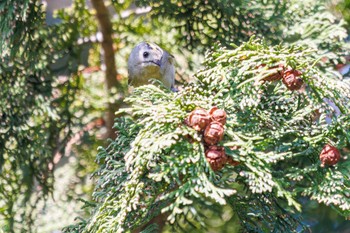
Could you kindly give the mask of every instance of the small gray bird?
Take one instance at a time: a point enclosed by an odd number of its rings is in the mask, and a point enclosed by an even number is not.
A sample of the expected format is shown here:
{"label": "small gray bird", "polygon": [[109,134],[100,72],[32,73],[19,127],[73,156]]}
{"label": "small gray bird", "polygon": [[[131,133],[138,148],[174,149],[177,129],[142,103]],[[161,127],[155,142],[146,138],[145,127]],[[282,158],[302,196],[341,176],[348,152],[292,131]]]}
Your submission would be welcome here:
{"label": "small gray bird", "polygon": [[129,84],[135,87],[148,84],[150,79],[156,79],[161,81],[165,86],[174,91],[175,91],[174,85],[175,81],[175,70],[174,65],[175,61],[173,56],[166,51],[162,49],[157,45],[153,43],[145,42],[141,42],[133,49],[129,57],[128,62]]}

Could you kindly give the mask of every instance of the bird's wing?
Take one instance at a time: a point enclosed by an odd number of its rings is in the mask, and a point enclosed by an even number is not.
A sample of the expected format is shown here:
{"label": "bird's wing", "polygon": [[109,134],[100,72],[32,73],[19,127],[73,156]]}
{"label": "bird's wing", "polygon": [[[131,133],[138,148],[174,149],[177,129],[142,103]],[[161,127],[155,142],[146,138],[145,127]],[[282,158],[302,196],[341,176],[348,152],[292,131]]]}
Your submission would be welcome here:
{"label": "bird's wing", "polygon": [[174,56],[167,52],[168,51],[163,51],[162,62],[161,61],[162,67],[161,65],[162,73],[165,82],[169,83],[171,88],[174,88],[175,82],[175,70],[174,63],[175,65],[175,60]]}

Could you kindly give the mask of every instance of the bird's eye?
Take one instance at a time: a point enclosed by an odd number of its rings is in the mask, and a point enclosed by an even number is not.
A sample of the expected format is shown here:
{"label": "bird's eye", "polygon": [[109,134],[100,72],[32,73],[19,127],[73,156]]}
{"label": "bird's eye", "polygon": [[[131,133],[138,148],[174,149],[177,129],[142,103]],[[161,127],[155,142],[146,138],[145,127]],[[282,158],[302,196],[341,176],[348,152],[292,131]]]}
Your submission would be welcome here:
{"label": "bird's eye", "polygon": [[143,55],[144,58],[146,58],[150,55],[149,54],[148,52],[144,52]]}

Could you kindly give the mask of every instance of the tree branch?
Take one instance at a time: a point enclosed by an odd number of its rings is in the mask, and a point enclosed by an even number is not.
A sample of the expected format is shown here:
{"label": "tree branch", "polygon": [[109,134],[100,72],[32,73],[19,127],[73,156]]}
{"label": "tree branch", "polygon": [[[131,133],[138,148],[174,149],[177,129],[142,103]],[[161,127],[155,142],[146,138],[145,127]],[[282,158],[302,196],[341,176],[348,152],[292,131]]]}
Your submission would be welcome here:
{"label": "tree branch", "polygon": [[112,129],[114,122],[115,113],[119,108],[122,103],[124,95],[124,89],[122,85],[117,78],[117,71],[114,51],[113,46],[113,36],[112,24],[110,20],[110,16],[107,8],[103,0],[91,0],[92,5],[96,11],[96,17],[98,21],[103,38],[101,45],[102,45],[104,57],[104,60],[106,68],[105,72],[106,84],[109,94],[113,88],[116,88],[118,93],[120,96],[118,100],[114,103],[108,103],[108,109],[106,122],[107,132],[107,137],[111,138],[115,138],[115,133],[113,129]]}

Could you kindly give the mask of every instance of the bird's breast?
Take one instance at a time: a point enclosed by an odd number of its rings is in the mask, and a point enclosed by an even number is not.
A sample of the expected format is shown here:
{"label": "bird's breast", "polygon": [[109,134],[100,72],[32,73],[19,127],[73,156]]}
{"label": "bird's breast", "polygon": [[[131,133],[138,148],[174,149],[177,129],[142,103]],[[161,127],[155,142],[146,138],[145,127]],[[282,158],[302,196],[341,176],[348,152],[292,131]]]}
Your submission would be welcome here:
{"label": "bird's breast", "polygon": [[162,81],[162,76],[160,71],[160,67],[154,64],[154,65],[147,64],[147,65],[140,66],[136,69],[137,71],[137,73],[133,79],[135,79],[134,84],[136,84],[136,86],[138,86],[150,84],[149,80],[152,79],[156,79]]}

